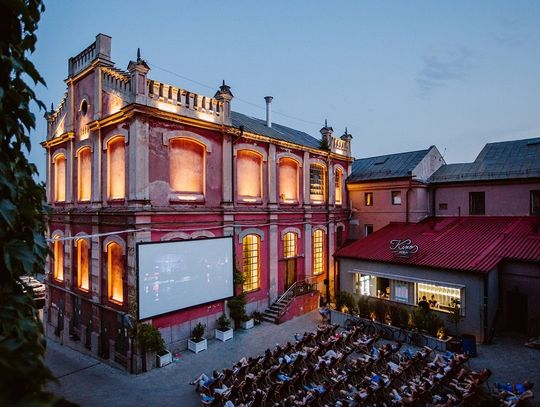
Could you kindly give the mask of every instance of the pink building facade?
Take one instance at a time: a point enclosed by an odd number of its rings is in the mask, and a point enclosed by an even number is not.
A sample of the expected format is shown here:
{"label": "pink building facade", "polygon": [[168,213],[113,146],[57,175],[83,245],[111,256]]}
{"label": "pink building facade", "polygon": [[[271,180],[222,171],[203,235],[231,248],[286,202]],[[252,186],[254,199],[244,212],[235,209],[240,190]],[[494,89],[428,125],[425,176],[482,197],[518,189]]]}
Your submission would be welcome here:
{"label": "pink building facade", "polygon": [[[91,352],[126,366],[131,354],[125,315],[135,315],[137,275],[135,254],[137,242],[148,242],[234,236],[237,269],[249,277],[243,288],[247,292],[248,312],[263,311],[295,282],[309,279],[316,284],[323,297],[333,296],[335,276],[333,252],[349,236],[349,198],[344,183],[351,169],[350,134],[334,138],[332,129],[325,125],[319,139],[271,122],[268,114],[266,122],[231,111],[233,94],[225,82],[212,98],[149,79],[149,66],[139,57],[123,72],[111,61],[111,38],[100,33],[94,43],[68,62],[67,91],[59,106],[47,113],[48,131],[46,142],[48,203],[53,207],[49,228],[53,256],[48,263],[47,334],[83,351]],[[164,339],[170,348],[184,347],[194,325],[203,321],[210,337],[218,317],[227,310],[223,300],[153,318],[150,322],[161,330]],[[249,255],[252,261],[246,266],[245,257]]]}

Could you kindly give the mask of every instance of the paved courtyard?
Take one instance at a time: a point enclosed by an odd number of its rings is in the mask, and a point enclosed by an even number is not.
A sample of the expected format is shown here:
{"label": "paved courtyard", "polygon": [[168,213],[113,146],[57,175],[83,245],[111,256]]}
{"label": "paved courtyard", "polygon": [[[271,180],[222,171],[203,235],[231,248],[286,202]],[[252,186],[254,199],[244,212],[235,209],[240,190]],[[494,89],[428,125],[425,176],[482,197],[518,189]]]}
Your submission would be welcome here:
{"label": "paved courtyard", "polygon": [[[320,318],[317,310],[305,315],[280,325],[265,323],[248,331],[235,331],[234,339],[225,343],[214,340],[209,341],[208,350],[196,355],[190,352],[184,351],[177,362],[163,368],[139,375],[130,375],[52,341],[48,341],[46,362],[59,381],[59,385],[53,384],[48,385],[50,390],[84,406],[95,406],[112,405],[116,407],[125,406],[200,406],[199,396],[188,383],[198,374],[231,366],[243,356],[251,356],[263,353],[266,348],[294,340],[294,333],[314,330]],[[540,405],[540,351],[523,347],[524,339],[510,336],[503,336],[495,339],[494,344],[479,346],[478,357],[469,361],[472,368],[488,367],[495,373],[489,382],[521,382],[528,379],[536,383],[534,390],[537,395],[534,405]]]}

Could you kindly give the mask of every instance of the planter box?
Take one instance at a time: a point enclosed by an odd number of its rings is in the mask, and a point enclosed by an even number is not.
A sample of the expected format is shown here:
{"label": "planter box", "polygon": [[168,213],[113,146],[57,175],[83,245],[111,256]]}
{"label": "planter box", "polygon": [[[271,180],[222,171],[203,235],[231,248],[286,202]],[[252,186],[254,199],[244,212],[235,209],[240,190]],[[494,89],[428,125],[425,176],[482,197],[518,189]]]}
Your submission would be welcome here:
{"label": "planter box", "polygon": [[163,367],[171,363],[172,363],[172,355],[170,352],[166,351],[161,354],[156,354],[156,362],[158,367]]}
{"label": "planter box", "polygon": [[207,340],[203,339],[199,342],[195,342],[190,339],[189,341],[188,339],[188,349],[194,353],[198,353],[202,351],[207,350]]}
{"label": "planter box", "polygon": [[220,329],[215,329],[215,335],[216,339],[217,339],[224,342],[230,339],[233,339],[233,329],[231,328],[227,329],[229,330],[224,331],[218,330]]}
{"label": "planter box", "polygon": [[254,321],[255,320],[251,319],[246,321],[241,321],[241,325],[240,323],[242,329],[246,330],[250,329],[254,327]]}

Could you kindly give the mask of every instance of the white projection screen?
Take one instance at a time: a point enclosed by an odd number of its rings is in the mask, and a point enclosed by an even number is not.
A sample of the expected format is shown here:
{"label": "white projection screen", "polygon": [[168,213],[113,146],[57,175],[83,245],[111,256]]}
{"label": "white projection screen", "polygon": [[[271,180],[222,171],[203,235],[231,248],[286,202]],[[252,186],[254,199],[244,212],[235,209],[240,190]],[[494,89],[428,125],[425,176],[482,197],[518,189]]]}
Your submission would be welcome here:
{"label": "white projection screen", "polygon": [[228,237],[153,243],[137,243],[138,311],[140,320],[233,296],[233,237]]}

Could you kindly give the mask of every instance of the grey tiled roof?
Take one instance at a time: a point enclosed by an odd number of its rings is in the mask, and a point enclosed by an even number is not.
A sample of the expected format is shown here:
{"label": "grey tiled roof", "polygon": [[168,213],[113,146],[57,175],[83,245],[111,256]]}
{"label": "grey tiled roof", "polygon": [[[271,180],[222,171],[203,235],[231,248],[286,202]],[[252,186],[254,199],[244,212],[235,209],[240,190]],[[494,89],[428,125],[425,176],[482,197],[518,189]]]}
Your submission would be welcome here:
{"label": "grey tiled roof", "polygon": [[375,180],[407,177],[428,153],[430,149],[386,155],[382,156],[358,159],[353,162],[352,171],[351,175],[348,177],[347,182],[351,182]]}
{"label": "grey tiled roof", "polygon": [[231,112],[232,124],[235,127],[244,126],[244,130],[254,133],[300,145],[318,149],[320,148],[320,141],[306,133],[275,123],[272,123],[272,127],[267,127],[265,120],[254,118],[234,111]]}
{"label": "grey tiled roof", "polygon": [[473,163],[450,164],[443,166],[434,173],[428,180],[431,183],[442,183],[462,181],[498,180],[540,177],[540,138],[534,138],[521,140],[492,143],[487,143]]}

